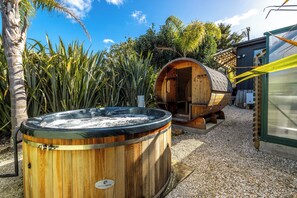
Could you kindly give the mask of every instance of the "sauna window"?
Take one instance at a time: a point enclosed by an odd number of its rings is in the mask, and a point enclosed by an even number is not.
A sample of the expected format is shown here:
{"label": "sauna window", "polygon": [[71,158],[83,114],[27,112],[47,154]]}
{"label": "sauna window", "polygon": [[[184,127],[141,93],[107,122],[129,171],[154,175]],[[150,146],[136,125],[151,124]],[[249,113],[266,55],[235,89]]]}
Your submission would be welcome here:
{"label": "sauna window", "polygon": [[166,92],[169,93],[170,93],[170,80],[167,80],[166,85]]}
{"label": "sauna window", "polygon": [[[297,77],[297,68],[294,68],[269,74],[268,83],[269,90],[268,91],[268,127],[267,134],[273,136],[297,140]],[[270,62],[280,59],[289,55],[297,53],[297,48],[290,45],[271,36],[269,42],[269,52],[270,50],[269,59]],[[293,40],[297,40],[297,30],[287,32],[285,36]],[[281,34],[277,36],[284,36],[284,34]]]}

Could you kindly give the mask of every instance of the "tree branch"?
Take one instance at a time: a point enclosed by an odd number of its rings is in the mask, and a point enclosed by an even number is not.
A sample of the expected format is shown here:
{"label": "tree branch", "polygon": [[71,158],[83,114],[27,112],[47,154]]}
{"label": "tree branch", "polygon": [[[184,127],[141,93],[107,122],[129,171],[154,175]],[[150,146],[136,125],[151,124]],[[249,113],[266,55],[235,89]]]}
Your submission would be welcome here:
{"label": "tree branch", "polygon": [[168,47],[154,47],[158,50],[162,50],[161,51],[167,50],[168,51],[172,51],[176,53],[182,57],[183,57],[183,55],[179,53],[179,52],[172,48]]}

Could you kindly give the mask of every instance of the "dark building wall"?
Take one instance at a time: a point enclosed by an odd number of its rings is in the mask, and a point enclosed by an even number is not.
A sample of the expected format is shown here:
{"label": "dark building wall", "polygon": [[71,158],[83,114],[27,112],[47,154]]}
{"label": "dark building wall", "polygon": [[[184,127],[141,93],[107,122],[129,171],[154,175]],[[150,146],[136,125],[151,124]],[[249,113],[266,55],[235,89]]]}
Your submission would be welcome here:
{"label": "dark building wall", "polygon": [[[266,41],[265,37],[260,37],[262,38],[259,38],[244,42],[243,42],[236,45],[234,46],[237,47],[237,67],[249,67],[253,66],[253,61],[255,49],[256,50],[262,49],[266,47]],[[236,85],[237,90],[252,90],[253,88],[253,79],[250,79]],[[236,72],[236,76],[247,71],[252,70],[249,68],[245,68],[239,69],[237,68]]]}

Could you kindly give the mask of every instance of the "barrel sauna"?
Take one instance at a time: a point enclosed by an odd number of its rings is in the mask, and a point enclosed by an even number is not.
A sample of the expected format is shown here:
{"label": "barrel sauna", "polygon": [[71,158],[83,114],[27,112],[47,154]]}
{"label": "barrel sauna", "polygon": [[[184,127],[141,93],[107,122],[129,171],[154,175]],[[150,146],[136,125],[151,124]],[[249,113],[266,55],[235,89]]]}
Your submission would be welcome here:
{"label": "barrel sauna", "polygon": [[[103,108],[99,109],[88,109],[71,111],[51,114],[35,118],[31,118],[22,124],[21,131],[23,134],[23,170],[24,196],[27,198],[51,198],[60,197],[79,198],[92,197],[96,198],[111,197],[158,197],[166,187],[169,181],[171,169],[171,116],[170,112],[158,109],[134,108]],[[147,115],[151,120],[142,123],[111,127],[91,128],[84,128],[83,124],[78,124],[79,128],[57,128],[47,127],[47,124],[55,121],[71,119],[73,120],[85,118],[90,119],[103,115],[105,121],[121,114],[125,117],[135,114]]]}
{"label": "barrel sauna", "polygon": [[206,123],[209,122],[217,123],[217,118],[224,119],[224,114],[221,110],[228,104],[231,97],[232,89],[231,83],[225,75],[202,64],[194,59],[188,58],[178,58],[166,64],[159,73],[155,83],[155,95],[158,106],[162,109],[170,111],[173,115],[172,119],[174,123],[201,129],[206,129]]}

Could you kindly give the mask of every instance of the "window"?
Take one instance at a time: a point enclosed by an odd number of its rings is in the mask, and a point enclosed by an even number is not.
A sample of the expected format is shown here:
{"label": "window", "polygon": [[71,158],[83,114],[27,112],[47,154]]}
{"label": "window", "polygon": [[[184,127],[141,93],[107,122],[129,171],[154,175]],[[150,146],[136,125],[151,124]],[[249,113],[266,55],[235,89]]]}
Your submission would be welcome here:
{"label": "window", "polygon": [[265,48],[261,49],[258,49],[253,51],[253,66],[256,66],[263,65],[265,57],[266,52]]}

